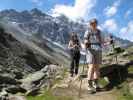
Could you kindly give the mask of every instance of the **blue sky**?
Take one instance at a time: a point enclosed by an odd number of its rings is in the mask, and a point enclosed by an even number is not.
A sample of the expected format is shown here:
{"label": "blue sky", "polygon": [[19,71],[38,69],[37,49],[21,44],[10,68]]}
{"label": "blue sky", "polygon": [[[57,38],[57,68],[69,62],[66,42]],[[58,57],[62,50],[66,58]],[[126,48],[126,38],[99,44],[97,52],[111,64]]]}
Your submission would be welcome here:
{"label": "blue sky", "polygon": [[86,21],[89,20],[94,17],[98,19],[99,21],[99,27],[103,30],[105,30],[111,33],[124,39],[127,39],[133,41],[133,0],[1,0],[0,6],[0,10],[9,9],[15,9],[19,11],[25,10],[29,10],[33,8],[38,8],[44,12],[51,14],[53,16],[57,16],[61,14],[64,14],[72,20],[77,20],[80,18],[82,18],[86,20]]}

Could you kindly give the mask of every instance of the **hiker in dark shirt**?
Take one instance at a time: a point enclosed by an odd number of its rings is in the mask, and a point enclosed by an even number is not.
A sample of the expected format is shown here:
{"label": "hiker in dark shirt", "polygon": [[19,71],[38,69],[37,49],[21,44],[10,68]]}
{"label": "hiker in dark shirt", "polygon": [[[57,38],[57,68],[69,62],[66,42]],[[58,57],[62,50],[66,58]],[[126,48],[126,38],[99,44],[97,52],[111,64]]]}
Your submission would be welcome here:
{"label": "hiker in dark shirt", "polygon": [[70,74],[72,78],[74,76],[72,75],[77,75],[78,73],[79,66],[80,54],[80,49],[81,47],[80,42],[76,33],[72,33],[71,35],[71,39],[70,39],[68,47],[70,50],[71,57],[71,61]]}

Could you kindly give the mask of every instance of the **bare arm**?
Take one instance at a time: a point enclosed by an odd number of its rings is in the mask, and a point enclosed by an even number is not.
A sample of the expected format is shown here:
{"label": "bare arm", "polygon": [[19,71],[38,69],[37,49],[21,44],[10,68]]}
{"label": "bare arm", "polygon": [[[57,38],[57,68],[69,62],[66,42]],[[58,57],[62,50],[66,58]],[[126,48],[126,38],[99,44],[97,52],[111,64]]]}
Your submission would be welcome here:
{"label": "bare arm", "polygon": [[84,35],[84,48],[89,48],[90,46],[89,35],[89,31],[86,31]]}
{"label": "bare arm", "polygon": [[72,41],[70,40],[68,45],[68,49],[72,49],[73,48]]}

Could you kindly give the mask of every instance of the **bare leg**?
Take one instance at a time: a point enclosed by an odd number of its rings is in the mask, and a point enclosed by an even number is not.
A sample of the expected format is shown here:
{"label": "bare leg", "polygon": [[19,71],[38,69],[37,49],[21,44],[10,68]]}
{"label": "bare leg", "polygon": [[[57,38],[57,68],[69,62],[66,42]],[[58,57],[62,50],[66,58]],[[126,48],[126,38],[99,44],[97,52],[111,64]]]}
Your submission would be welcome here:
{"label": "bare leg", "polygon": [[94,70],[94,66],[95,68],[94,64],[89,64],[88,67],[89,65],[88,72],[88,89],[89,93],[95,93],[95,89],[93,87],[93,82]]}
{"label": "bare leg", "polygon": [[96,64],[94,70],[94,75],[93,79],[94,77],[93,84],[94,82],[93,87],[97,90],[95,91],[99,91],[100,87],[99,88],[98,80],[100,77],[100,75],[99,64]]}
{"label": "bare leg", "polygon": [[72,58],[71,63],[70,71],[71,77],[73,77],[74,71],[74,66],[75,60],[76,59]]}
{"label": "bare leg", "polygon": [[88,71],[88,80],[93,80],[93,75],[94,77],[93,73],[94,75],[94,65],[92,64],[87,65],[89,66]]}
{"label": "bare leg", "polygon": [[94,75],[93,73],[94,76],[93,77],[95,80],[100,78],[100,75],[99,64],[95,64],[94,67],[95,65],[94,70]]}

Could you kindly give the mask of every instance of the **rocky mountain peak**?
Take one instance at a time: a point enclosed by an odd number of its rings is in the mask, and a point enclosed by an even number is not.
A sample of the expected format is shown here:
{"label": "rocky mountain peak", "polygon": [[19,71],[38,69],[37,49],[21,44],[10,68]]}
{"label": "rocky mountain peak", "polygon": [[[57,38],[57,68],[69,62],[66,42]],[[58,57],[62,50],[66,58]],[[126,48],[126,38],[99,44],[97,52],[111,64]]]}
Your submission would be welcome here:
{"label": "rocky mountain peak", "polygon": [[36,16],[45,16],[47,14],[45,14],[40,10],[36,8],[34,8],[30,11],[31,15]]}
{"label": "rocky mountain peak", "polygon": [[19,15],[19,12],[15,11],[17,10],[11,9],[7,9],[9,10],[4,10],[0,12],[0,16],[9,17],[10,16],[11,18],[15,18],[14,17]]}
{"label": "rocky mountain peak", "polygon": [[[68,43],[70,35],[71,32],[75,32],[79,34],[80,38],[84,39],[83,38],[83,36],[85,32],[86,28],[86,24],[82,21],[80,23],[78,22],[74,22],[70,20],[65,16],[63,15],[56,17],[56,18],[51,16],[47,14],[42,12],[40,9],[35,8],[29,11],[27,10],[20,12],[18,12],[12,9],[8,10],[1,11],[0,14],[0,18],[4,18],[11,22],[13,22],[18,23],[19,27],[26,32],[32,35],[36,34],[36,36],[43,37],[43,36],[48,38],[54,42],[57,42],[61,44],[62,45],[66,45]],[[115,40],[118,40],[121,45],[125,44],[124,45],[129,43],[129,41],[125,41],[116,37],[115,36]],[[106,35],[105,31],[103,34],[105,33]]]}
{"label": "rocky mountain peak", "polygon": [[9,13],[10,14],[14,14],[19,13],[14,9],[9,9],[1,11],[1,13],[5,14]]}

